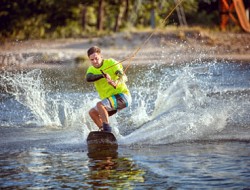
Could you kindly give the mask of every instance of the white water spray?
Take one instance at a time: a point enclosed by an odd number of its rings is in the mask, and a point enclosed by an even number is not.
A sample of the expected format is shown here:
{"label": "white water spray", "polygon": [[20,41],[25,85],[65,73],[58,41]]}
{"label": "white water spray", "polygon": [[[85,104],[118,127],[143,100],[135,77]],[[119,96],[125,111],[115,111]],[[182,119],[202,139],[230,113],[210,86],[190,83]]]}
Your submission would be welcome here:
{"label": "white water spray", "polygon": [[195,77],[195,71],[192,69],[187,67],[176,78],[170,85],[166,83],[162,82],[160,88],[158,89],[156,98],[154,104],[154,111],[150,114],[146,114],[143,112],[140,114],[136,114],[138,120],[143,122],[146,121],[141,127],[130,134],[121,138],[121,143],[130,144],[164,144],[183,141],[198,140],[202,139],[203,137],[221,131],[226,126],[226,122],[228,115],[227,108],[217,106],[222,104],[217,100],[207,96],[209,87],[204,86],[204,83]]}

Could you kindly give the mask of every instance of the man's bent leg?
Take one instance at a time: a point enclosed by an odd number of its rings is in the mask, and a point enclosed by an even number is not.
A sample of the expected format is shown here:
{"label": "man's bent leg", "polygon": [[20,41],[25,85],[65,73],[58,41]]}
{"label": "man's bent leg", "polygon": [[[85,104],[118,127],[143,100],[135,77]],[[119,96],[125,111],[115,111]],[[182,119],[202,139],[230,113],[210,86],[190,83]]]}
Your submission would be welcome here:
{"label": "man's bent leg", "polygon": [[101,102],[98,102],[97,104],[97,108],[101,119],[103,123],[107,123],[108,125],[109,122],[109,118],[108,120],[109,115],[108,117],[108,112],[104,106]]}
{"label": "man's bent leg", "polygon": [[102,124],[103,130],[107,132],[111,132],[112,130],[112,129],[109,124],[109,114],[102,102],[98,102],[97,104],[97,108],[100,115],[101,119],[103,123]]}
{"label": "man's bent leg", "polygon": [[102,123],[103,123],[100,116],[98,112],[95,108],[92,108],[89,112],[89,114],[91,118],[97,126],[101,129],[102,127]]}

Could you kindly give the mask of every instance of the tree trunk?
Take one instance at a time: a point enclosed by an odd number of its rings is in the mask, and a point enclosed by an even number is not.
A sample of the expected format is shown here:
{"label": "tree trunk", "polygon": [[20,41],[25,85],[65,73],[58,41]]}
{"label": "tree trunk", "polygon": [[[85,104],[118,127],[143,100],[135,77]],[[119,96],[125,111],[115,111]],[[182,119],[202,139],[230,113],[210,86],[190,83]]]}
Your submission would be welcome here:
{"label": "tree trunk", "polygon": [[119,30],[120,22],[121,24],[122,14],[121,15],[123,7],[123,2],[125,1],[121,0],[119,1],[119,5],[117,5],[118,7],[118,11],[117,12],[115,24],[114,28],[114,32],[117,32]]}
{"label": "tree trunk", "polygon": [[150,14],[150,18],[151,28],[153,28],[154,30],[155,26],[155,12],[154,8],[152,8]]}
{"label": "tree trunk", "polygon": [[151,28],[153,28],[154,30],[155,26],[155,4],[154,0],[151,0],[151,4],[150,17],[150,22]]}
{"label": "tree trunk", "polygon": [[87,29],[86,28],[86,19],[87,7],[85,4],[82,8],[81,15],[81,22],[83,30]]}
{"label": "tree trunk", "polygon": [[128,17],[129,11],[129,0],[127,0],[125,1],[126,5],[125,3],[125,9],[124,18],[125,22],[128,22],[128,19],[129,15]]}
{"label": "tree trunk", "polygon": [[104,8],[104,0],[99,0],[98,12],[97,23],[97,28],[100,32],[103,28],[103,22]]}
{"label": "tree trunk", "polygon": [[[187,23],[185,15],[184,10],[181,4],[178,4],[180,5],[176,7],[177,14],[179,22],[180,25],[183,26],[187,26]],[[178,0],[174,0],[174,1],[176,5],[180,2]]]}

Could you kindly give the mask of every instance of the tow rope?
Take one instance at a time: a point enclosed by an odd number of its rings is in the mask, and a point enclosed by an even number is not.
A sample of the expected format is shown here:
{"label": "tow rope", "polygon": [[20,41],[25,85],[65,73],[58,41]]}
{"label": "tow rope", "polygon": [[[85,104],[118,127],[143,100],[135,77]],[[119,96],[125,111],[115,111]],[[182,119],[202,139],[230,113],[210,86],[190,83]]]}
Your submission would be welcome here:
{"label": "tow rope", "polygon": [[[125,58],[122,60],[113,65],[106,68],[102,71],[103,73],[106,69],[107,70],[118,64],[120,64],[128,60],[129,60],[129,62],[124,70],[123,75],[125,75],[125,74],[130,66],[131,66],[131,62],[142,48],[145,46],[154,34],[155,33],[157,28],[155,28],[146,39],[146,40],[139,45],[131,55],[126,58]],[[166,24],[167,19],[171,16],[174,11],[184,0],[180,0],[165,18],[163,19],[162,24]]]}

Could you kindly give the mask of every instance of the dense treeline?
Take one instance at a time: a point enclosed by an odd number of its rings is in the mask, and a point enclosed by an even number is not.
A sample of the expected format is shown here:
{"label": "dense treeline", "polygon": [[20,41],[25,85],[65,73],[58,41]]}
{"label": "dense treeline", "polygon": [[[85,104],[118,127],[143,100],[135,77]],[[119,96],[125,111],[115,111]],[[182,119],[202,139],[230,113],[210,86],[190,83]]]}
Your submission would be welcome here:
{"label": "dense treeline", "polygon": [[[218,24],[217,0],[184,0],[181,5],[180,9],[176,10],[169,18],[166,23],[162,22],[165,18],[175,6],[178,0],[91,0],[0,0],[0,40],[12,39],[27,39],[50,38],[80,37],[84,36],[95,35],[112,32],[117,32],[122,30],[134,28],[136,29],[148,27],[164,27],[167,25],[183,25],[187,24],[192,25],[197,24],[214,25]],[[183,13],[186,14],[183,21]]]}

